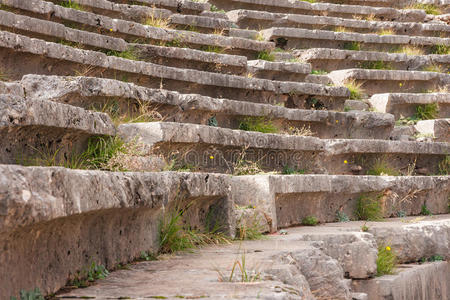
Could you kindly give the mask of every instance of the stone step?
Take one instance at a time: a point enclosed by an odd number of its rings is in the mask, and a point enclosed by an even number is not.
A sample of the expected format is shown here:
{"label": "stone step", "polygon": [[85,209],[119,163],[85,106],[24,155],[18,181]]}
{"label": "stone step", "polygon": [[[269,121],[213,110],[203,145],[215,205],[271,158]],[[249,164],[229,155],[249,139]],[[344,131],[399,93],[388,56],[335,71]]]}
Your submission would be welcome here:
{"label": "stone step", "polygon": [[421,264],[398,265],[395,275],[386,275],[372,279],[366,280],[352,280],[352,290],[369,294],[368,300],[397,299],[450,299],[450,263],[444,261],[436,262]]}
{"label": "stone step", "polygon": [[415,0],[414,1],[404,0],[394,0],[396,1],[388,0],[317,0],[317,2],[333,3],[338,4],[357,5],[361,5],[377,7],[390,7],[394,8],[403,9],[410,7],[415,4],[425,3],[434,6],[438,8],[442,6],[444,9],[449,4],[444,0],[419,1]]}
{"label": "stone step", "polygon": [[46,156],[55,154],[55,159],[79,153],[83,151],[90,137],[102,135],[115,135],[116,130],[111,120],[107,114],[87,111],[78,107],[46,100],[30,100],[19,96],[2,94],[0,98],[0,138],[0,163],[17,164],[15,163],[26,164],[37,155]]}
{"label": "stone step", "polygon": [[441,119],[425,120],[418,121],[416,125],[414,126],[419,135],[424,136],[430,136],[434,141],[450,143],[450,117],[445,119]]}
{"label": "stone step", "polygon": [[362,19],[350,19],[334,17],[293,14],[273,13],[263,11],[239,10],[227,11],[227,15],[232,22],[236,23],[239,27],[260,30],[263,28],[278,27],[287,27],[309,29],[316,29],[334,31],[353,32],[362,33],[393,32],[393,34],[401,35],[441,37],[450,37],[450,26],[443,23],[423,23],[401,22],[377,21],[370,21]]}
{"label": "stone step", "polygon": [[[311,64],[313,69],[317,70],[332,71],[342,69],[358,68],[373,69],[416,70],[426,70],[432,67],[440,67],[444,71],[450,70],[450,55],[439,55],[435,54],[425,55],[411,55],[404,53],[387,53],[371,51],[363,51],[345,50],[321,48],[314,48],[316,49],[298,50],[293,50],[293,56],[298,58],[298,60]],[[408,51],[408,47],[403,51]]]}
{"label": "stone step", "polygon": [[[320,222],[337,222],[338,214],[353,219],[358,219],[357,210],[358,201],[363,197],[379,201],[382,214],[387,218],[396,217],[400,214],[405,215],[420,215],[423,204],[434,214],[443,214],[448,213],[448,197],[450,193],[450,176],[359,176],[337,175],[256,175],[254,176],[233,176],[233,197],[235,204],[244,207],[252,206],[256,207],[250,215],[266,216],[259,221],[272,232],[279,229],[301,224],[304,217],[313,216]],[[355,278],[364,278],[368,276],[355,276]],[[389,241],[397,246],[394,239]],[[406,259],[401,262],[412,261]],[[373,227],[372,222],[368,227]],[[417,256],[416,261],[421,258]]]}
{"label": "stone step", "polygon": [[253,76],[257,78],[269,79],[270,80],[284,81],[303,82],[307,76],[311,73],[311,65],[302,63],[290,62],[273,62],[262,60],[253,60],[247,62],[247,72]]}
{"label": "stone step", "polygon": [[411,46],[420,47],[428,53],[432,53],[437,45],[450,46],[450,38],[427,37],[398,35],[387,35],[352,33],[346,32],[337,32],[322,30],[313,30],[297,28],[291,28],[276,27],[259,31],[265,40],[275,42],[276,46],[283,49],[290,49],[295,48],[299,49],[316,48],[350,49],[376,51],[382,51],[389,52],[400,49],[400,47]]}
{"label": "stone step", "polygon": [[[21,290],[38,288],[46,295],[56,292],[79,272],[94,261],[111,269],[119,263],[125,263],[139,258],[142,252],[158,252],[159,222],[164,209],[171,209],[176,205],[190,205],[189,209],[193,214],[190,219],[185,214],[185,219],[194,228],[204,228],[208,221],[229,221],[228,206],[230,180],[228,176],[211,174],[164,172],[156,173],[112,173],[100,171],[74,170],[59,168],[25,167],[9,165],[0,165],[0,189],[2,196],[2,216],[0,220],[0,242],[4,249],[0,254],[2,284],[0,290],[2,296],[13,296]],[[217,220],[207,220],[213,210]],[[220,223],[224,231],[228,230],[229,225]]]}
{"label": "stone step", "polygon": [[321,110],[310,110],[290,109],[279,106],[205,97],[197,94],[185,94],[159,89],[151,89],[115,80],[87,77],[67,77],[27,75],[18,83],[20,89],[23,89],[28,98],[50,100],[82,107],[86,109],[112,107],[114,114],[133,115],[129,117],[138,117],[140,113],[129,107],[139,106],[139,102],[148,104],[162,121],[200,124],[207,125],[215,120],[219,127],[238,129],[242,121],[249,117],[262,118],[273,124],[281,132],[289,132],[295,130],[308,130],[311,135],[323,138],[350,138],[385,139],[389,137],[394,124],[394,119],[392,115],[369,112],[337,112]]}
{"label": "stone step", "polygon": [[[84,10],[88,10],[94,13],[124,20],[132,21],[140,23],[144,23],[149,19],[158,22],[158,21],[165,22],[167,26],[194,31],[206,33],[211,33],[215,31],[222,31],[226,34],[233,25],[234,24],[225,18],[219,18],[201,15],[184,14],[178,13],[173,13],[169,10],[160,8],[137,5],[134,5],[140,3],[132,2],[132,5],[126,4],[119,4],[105,0],[98,1],[90,0],[73,0],[72,2],[80,4]],[[59,5],[60,2],[53,0],[49,0]]]}
{"label": "stone step", "polygon": [[242,172],[257,173],[270,171],[281,172],[285,170],[298,170],[303,173],[322,174],[365,174],[369,172],[400,174],[437,174],[440,170],[439,165],[450,151],[450,145],[445,143],[400,142],[396,141],[351,139],[330,140],[298,135],[272,134],[199,125],[167,122],[123,124],[118,127],[119,135],[126,141],[136,141],[146,149],[136,159],[136,170],[160,170],[168,167],[177,168],[192,166],[191,170],[238,174]]}
{"label": "stone step", "polygon": [[166,9],[173,11],[171,12],[186,14],[191,14],[196,15],[200,14],[205,11],[211,11],[211,5],[207,2],[200,1],[178,0],[138,0],[134,1],[122,0],[111,0],[116,3],[128,4],[141,5]]}
{"label": "stone step", "polygon": [[[90,43],[96,42],[94,38],[86,38],[81,41],[68,39],[72,37],[67,33],[72,32],[72,36],[77,34],[89,34],[86,30],[93,32],[98,32],[100,26],[103,35],[95,35],[99,40],[119,38],[115,43],[124,43],[124,38],[129,42],[138,41],[144,39],[143,43],[163,44],[195,48],[205,50],[226,51],[230,54],[246,55],[250,58],[256,58],[260,51],[269,51],[274,48],[272,43],[251,40],[243,38],[229,37],[216,34],[206,34],[189,31],[159,28],[119,19],[114,19],[110,17],[63,7],[49,2],[34,0],[40,2],[25,2],[17,0],[1,0],[0,3],[17,7],[24,11],[32,11],[34,17],[47,18],[49,12],[53,17],[53,21],[66,21],[73,22],[76,28],[82,28],[83,31],[66,27],[58,23],[41,20],[5,11],[1,11],[2,26],[11,27],[19,29],[23,32],[30,31],[50,36],[54,36],[53,32],[58,30],[66,32],[65,37],[67,41],[86,44],[93,47]],[[37,6],[33,4],[42,3]]]}
{"label": "stone step", "polygon": [[[376,268],[377,249],[376,234],[360,232],[361,222],[350,222],[343,224],[326,224],[322,226],[289,228],[286,235],[273,235],[262,241],[244,241],[220,247],[208,247],[195,253],[179,253],[174,257],[151,262],[143,262],[132,265],[128,269],[114,272],[106,279],[93,286],[61,293],[59,297],[78,298],[94,297],[99,299],[127,295],[132,298],[140,298],[152,295],[156,298],[176,299],[181,297],[192,298],[206,297],[217,299],[236,297],[240,299],[257,299],[260,293],[265,295],[267,299],[325,299],[346,300],[358,296],[349,286],[363,281],[358,279],[346,280],[347,275],[359,271],[364,268]],[[434,298],[417,297],[392,299],[442,299],[437,295],[446,295],[448,290],[447,271],[443,266],[446,262],[434,263],[437,274],[433,274],[428,266],[419,277],[422,281],[417,288],[429,292],[425,295],[438,296]],[[238,282],[221,282],[217,279],[219,271],[228,276],[231,271],[232,263],[239,260],[244,253],[247,271],[260,272],[260,279],[254,282],[245,284]],[[437,225],[430,230],[434,235],[440,230],[448,230],[448,215],[440,219],[420,221],[413,225],[426,228],[428,223]],[[379,223],[394,232],[410,226],[397,220]],[[401,252],[403,247],[410,250],[411,241],[402,240],[401,248],[394,248],[396,252]],[[422,244],[428,240],[423,234],[413,238]],[[433,240],[433,245],[444,245],[449,239],[445,237],[442,241]],[[396,282],[401,286],[401,281],[393,281],[394,286],[385,287],[395,291]],[[414,219],[406,218],[406,222],[414,222]],[[404,230],[401,237],[408,237]],[[381,280],[387,277],[366,280]],[[371,299],[369,294],[369,298],[354,298],[352,299]],[[427,282],[433,283],[430,288]],[[307,240],[317,238],[320,240]]]}
{"label": "stone step", "polygon": [[255,10],[276,13],[280,13],[299,14],[321,16],[328,16],[346,18],[376,18],[382,21],[417,22],[421,22],[425,20],[427,14],[422,10],[400,10],[392,8],[376,7],[353,5],[345,5],[326,3],[310,3],[306,1],[272,0],[212,0],[208,2],[228,11],[238,9]]}
{"label": "stone step", "polygon": [[415,71],[393,70],[361,69],[336,70],[331,72],[327,75],[332,80],[335,85],[344,85],[349,82],[353,82],[363,90],[364,94],[371,95],[382,93],[420,93],[437,92],[441,89],[446,90],[450,85],[450,75],[436,72]]}
{"label": "stone step", "polygon": [[[1,56],[0,66],[9,73],[11,79],[21,79],[24,74],[48,74],[64,76],[70,75],[99,76],[110,78],[119,78],[152,88],[163,88],[182,92],[195,93],[218,98],[225,98],[265,103],[285,103],[286,107],[297,108],[305,108],[311,103],[332,109],[343,109],[343,104],[350,92],[344,87],[334,87],[308,83],[282,82],[236,76],[162,66],[150,63],[130,60],[104,54],[96,51],[83,50],[64,45],[31,38],[7,32],[0,31],[0,48]],[[27,60],[27,64],[18,66],[16,61]]]}
{"label": "stone step", "polygon": [[442,118],[446,118],[450,117],[450,93],[432,93],[422,94],[400,93],[385,93],[383,94],[374,94],[369,100],[370,104],[379,112],[393,114],[397,120],[403,117],[413,117],[417,110],[417,106],[424,105],[437,104],[439,108],[435,117]]}

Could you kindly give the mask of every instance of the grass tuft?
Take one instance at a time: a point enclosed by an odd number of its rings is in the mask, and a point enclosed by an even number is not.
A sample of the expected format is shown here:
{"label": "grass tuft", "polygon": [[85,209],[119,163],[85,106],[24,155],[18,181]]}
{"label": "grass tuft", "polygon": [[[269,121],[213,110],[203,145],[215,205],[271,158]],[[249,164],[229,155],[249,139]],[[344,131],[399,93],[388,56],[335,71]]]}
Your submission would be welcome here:
{"label": "grass tuft", "polygon": [[378,256],[376,261],[377,267],[377,272],[376,276],[381,276],[391,274],[394,272],[397,260],[397,258],[395,254],[392,250],[390,246],[380,245],[378,249]]}
{"label": "grass tuft", "polygon": [[262,51],[258,53],[257,59],[261,60],[270,61],[272,62],[275,61],[275,55],[273,53],[266,51]]}
{"label": "grass tuft", "polygon": [[171,29],[170,22],[170,20],[168,19],[158,18],[153,15],[155,14],[152,14],[146,18],[145,19],[143,22],[144,25],[161,28],[166,29]]}
{"label": "grass tuft", "polygon": [[359,64],[359,67],[365,69],[371,69],[388,70],[392,70],[393,68],[391,64],[383,61],[366,61]]}
{"label": "grass tuft", "polygon": [[421,208],[421,215],[427,216],[431,216],[432,214],[432,213],[428,208],[426,205],[427,204],[423,204]]}
{"label": "grass tuft", "polygon": [[[440,163],[439,161],[438,168],[438,175],[449,175],[450,173],[450,155],[446,155],[446,156]],[[450,203],[449,204],[450,206]]]}
{"label": "grass tuft", "polygon": [[416,108],[416,113],[415,113],[413,118],[419,120],[425,120],[436,119],[438,116],[439,111],[439,107],[437,103],[428,103],[430,104],[418,105]]}
{"label": "grass tuft", "polygon": [[433,64],[434,65],[429,65],[423,68],[422,67],[422,71],[433,72],[443,73],[445,72],[445,68],[441,65],[437,65]]}
{"label": "grass tuft", "polygon": [[406,9],[417,9],[426,10],[424,11],[428,14],[437,15],[443,14],[442,13],[441,9],[437,6],[432,4],[418,3],[414,3],[414,4],[407,7]]}
{"label": "grass tuft", "polygon": [[[21,290],[19,295],[19,299],[22,300],[43,300],[45,299],[43,295],[41,293],[39,288],[34,288],[36,289],[28,291],[26,290]],[[9,300],[17,300],[17,298],[13,296],[9,298],[11,299]]]}
{"label": "grass tuft", "polygon": [[442,45],[433,45],[430,50],[431,54],[446,55],[450,54],[450,46]]}
{"label": "grass tuft", "polygon": [[328,74],[328,72],[323,70],[312,70],[311,73],[313,75],[324,75]]}
{"label": "grass tuft", "polygon": [[409,46],[405,46],[395,50],[394,53],[401,53],[405,54],[409,56],[416,56],[425,55],[425,51],[422,49],[417,47]]}
{"label": "grass tuft", "polygon": [[364,90],[362,87],[361,89],[362,83],[356,83],[356,81],[354,80],[352,80],[345,83],[344,86],[349,89],[350,93],[350,99],[355,100],[361,100],[363,96]]}
{"label": "grass tuft", "polygon": [[121,51],[109,50],[108,52],[107,50],[105,54],[109,56],[114,56],[119,57],[124,59],[135,60],[139,60],[137,55],[134,50],[135,49],[128,49],[130,50],[123,51],[119,52]]}
{"label": "grass tuft", "polygon": [[[229,275],[225,276],[219,269],[215,269],[218,274],[218,282],[238,282],[247,283],[259,281],[261,276],[261,272],[259,272],[255,269],[251,270],[247,268],[246,257],[245,250],[241,255],[240,260],[236,259],[233,264]],[[240,271],[240,276],[235,272]]]}
{"label": "grass tuft", "polygon": [[388,163],[386,158],[377,158],[371,168],[367,171],[367,175],[386,176],[399,176],[400,172],[394,168],[390,167],[389,163]]}
{"label": "grass tuft", "polygon": [[357,201],[357,206],[355,214],[360,220],[374,221],[378,221],[382,220],[384,216],[382,207],[380,201],[379,201],[382,195],[374,196],[365,195],[361,195]]}
{"label": "grass tuft", "polygon": [[377,34],[381,36],[386,35],[395,35],[395,32],[391,29],[384,29],[377,32]]}
{"label": "grass tuft", "polygon": [[359,51],[361,50],[361,44],[358,42],[345,42],[343,46],[344,50],[348,50]]}
{"label": "grass tuft", "polygon": [[302,219],[301,224],[307,226],[315,226],[319,223],[318,219],[314,216],[307,216]]}
{"label": "grass tuft", "polygon": [[239,129],[242,130],[249,131],[253,131],[265,133],[276,133],[279,131],[277,127],[273,124],[273,122],[265,117],[247,117],[241,121],[239,125]]}
{"label": "grass tuft", "polygon": [[58,4],[63,7],[69,8],[82,11],[83,9],[84,8],[77,3],[71,0],[66,0],[68,1],[60,1]]}

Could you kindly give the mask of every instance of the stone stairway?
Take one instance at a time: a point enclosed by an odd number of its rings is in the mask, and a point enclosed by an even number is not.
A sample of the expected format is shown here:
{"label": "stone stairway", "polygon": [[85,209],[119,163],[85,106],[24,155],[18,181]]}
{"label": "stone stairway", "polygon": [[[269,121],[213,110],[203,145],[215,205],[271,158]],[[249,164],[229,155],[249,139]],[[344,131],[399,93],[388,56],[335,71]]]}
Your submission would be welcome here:
{"label": "stone stairway", "polygon": [[[37,288],[49,298],[142,299],[208,298],[213,299],[450,299],[450,215],[450,109],[450,26],[448,21],[449,3],[439,2],[333,0],[321,1],[278,0],[137,0],[0,0],[0,281],[0,300]],[[191,254],[179,252],[170,256],[162,255],[157,261],[136,263],[85,289],[68,289],[91,264],[115,271],[140,258],[161,255],[161,221],[178,208],[183,228],[207,234],[211,231],[240,241],[227,245],[208,246]],[[391,247],[397,256],[397,269],[394,275],[377,276],[377,261],[385,247]],[[246,280],[225,279],[233,266],[245,271],[245,256],[251,262]],[[267,239],[252,242],[239,240],[247,225],[256,235],[269,233]],[[364,209],[375,209],[381,222],[373,222],[364,213]],[[316,227],[305,227],[307,219],[321,224]]]}

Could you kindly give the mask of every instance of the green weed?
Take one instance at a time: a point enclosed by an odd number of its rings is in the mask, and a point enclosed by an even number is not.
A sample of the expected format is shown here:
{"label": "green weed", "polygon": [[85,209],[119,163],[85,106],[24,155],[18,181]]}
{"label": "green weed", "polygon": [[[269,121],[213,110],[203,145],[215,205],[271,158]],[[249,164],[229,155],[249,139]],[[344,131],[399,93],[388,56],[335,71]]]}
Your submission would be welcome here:
{"label": "green weed", "polygon": [[379,32],[376,33],[381,36],[386,35],[395,35],[395,32],[391,29],[382,29],[384,30],[380,30]]}
{"label": "green weed", "polygon": [[432,214],[432,213],[428,208],[426,205],[427,204],[423,204],[421,208],[421,215],[427,216],[431,216]]}
{"label": "green weed", "polygon": [[143,22],[144,25],[161,28],[166,29],[171,29],[170,22],[170,20],[168,19],[158,18],[153,15],[155,14],[152,14],[152,15],[146,18]]}
{"label": "green weed", "polygon": [[358,100],[362,99],[364,91],[365,90],[361,87],[362,85],[362,83],[356,83],[356,81],[354,80],[352,80],[345,83],[344,86],[349,89],[350,93],[350,99],[354,100]]}
{"label": "green weed", "polygon": [[301,224],[307,226],[315,226],[319,223],[318,219],[314,216],[307,216],[302,219]]}
{"label": "green weed", "polygon": [[90,266],[88,268],[78,272],[75,274],[74,279],[70,280],[68,283],[69,286],[83,287],[87,287],[88,286],[90,282],[94,282],[95,280],[102,279],[106,278],[109,274],[109,272],[104,266],[100,264],[98,265],[94,262],[92,262]]}
{"label": "green weed", "polygon": [[345,42],[343,46],[343,49],[346,50],[360,51],[361,49],[361,44],[358,42]]}
{"label": "green weed", "polygon": [[443,66],[439,65],[435,65],[433,64],[434,65],[429,65],[423,68],[422,67],[422,71],[432,72],[443,73],[445,72],[445,70]]}
{"label": "green weed", "polygon": [[294,167],[288,166],[290,165],[286,165],[283,167],[282,174],[285,175],[303,174],[307,173],[305,169],[298,169]]}
{"label": "green weed", "polygon": [[[246,259],[246,255],[245,250],[241,255],[240,260],[236,259],[233,264],[231,270],[230,275],[225,276],[219,269],[215,269],[218,274],[218,280],[221,282],[243,282],[241,283],[248,282],[246,283],[259,281],[262,273],[255,270],[251,270],[247,268]],[[240,277],[235,273],[238,271],[240,272]]]}
{"label": "green weed", "polygon": [[139,60],[139,59],[134,49],[128,49],[130,50],[123,51],[119,52],[121,51],[110,50],[105,52],[106,55],[110,56],[114,56],[126,59],[133,60]]}
{"label": "green weed", "polygon": [[382,220],[384,216],[383,211],[381,204],[379,200],[381,199],[382,195],[374,196],[365,195],[361,195],[357,201],[357,206],[355,214],[360,220],[374,221],[378,221]]}
{"label": "green weed", "polygon": [[263,232],[264,228],[260,223],[260,222],[257,215],[253,215],[250,219],[244,219],[242,218],[238,220],[238,225],[236,231],[236,236],[238,240],[258,240],[264,238]]}
{"label": "green weed", "polygon": [[391,64],[383,61],[366,61],[359,64],[359,67],[365,69],[371,69],[388,70],[392,70],[393,68]]}
{"label": "green weed", "polygon": [[447,55],[450,54],[450,46],[442,45],[433,45],[431,48],[430,52],[433,54],[443,55]]}
{"label": "green weed", "polygon": [[342,211],[338,211],[336,214],[336,218],[338,222],[349,222],[350,220],[346,213]]}
{"label": "green weed", "polygon": [[242,130],[249,131],[253,131],[265,133],[276,133],[279,131],[277,127],[272,123],[272,121],[264,117],[247,117],[241,121],[239,125],[239,129]]}
{"label": "green weed", "polygon": [[73,9],[82,11],[83,9],[83,7],[79,5],[79,4],[71,0],[66,0],[68,1],[61,1],[58,3],[59,5],[64,7]]}
{"label": "green weed", "polygon": [[379,158],[375,160],[375,161],[371,167],[367,172],[367,175],[386,176],[399,176],[400,172],[394,168],[390,167],[390,166],[386,158],[382,157],[384,158]]}
{"label": "green weed", "polygon": [[424,11],[428,14],[437,15],[443,14],[442,13],[441,9],[437,6],[432,4],[416,3],[414,3],[414,4],[407,7],[407,9],[417,9],[426,10]]}
{"label": "green weed", "polygon": [[[43,295],[41,293],[38,287],[33,290],[28,291],[24,290],[21,290],[20,292],[19,299],[22,300],[43,300],[45,299]],[[9,300],[17,300],[17,298],[13,296],[9,298],[11,299]]]}
{"label": "green weed", "polygon": [[425,51],[422,49],[417,47],[409,46],[405,46],[403,47],[402,47],[395,49],[394,53],[401,53],[405,54],[409,56],[416,56],[425,55]]}
{"label": "green weed", "polygon": [[311,74],[316,75],[324,75],[328,74],[328,72],[323,70],[313,70],[312,69]]}
{"label": "green weed", "polygon": [[450,155],[446,155],[446,156],[440,163],[439,161],[438,168],[438,175],[449,175],[450,171]]}
{"label": "green weed", "polygon": [[275,61],[275,55],[273,53],[266,51],[262,51],[258,53],[257,59],[261,60],[270,61]]}
{"label": "green weed", "polygon": [[437,103],[428,103],[430,104],[418,105],[416,108],[416,112],[413,119],[420,120],[425,120],[436,119],[438,116],[439,111],[439,107]]}
{"label": "green weed", "polygon": [[216,53],[220,54],[224,52],[225,50],[226,49],[216,46],[204,46],[203,48],[202,46],[202,51]]}
{"label": "green weed", "polygon": [[397,262],[397,258],[395,253],[392,250],[390,246],[380,245],[378,249],[378,256],[376,261],[377,267],[377,272],[376,276],[382,276],[384,275],[393,274]]}

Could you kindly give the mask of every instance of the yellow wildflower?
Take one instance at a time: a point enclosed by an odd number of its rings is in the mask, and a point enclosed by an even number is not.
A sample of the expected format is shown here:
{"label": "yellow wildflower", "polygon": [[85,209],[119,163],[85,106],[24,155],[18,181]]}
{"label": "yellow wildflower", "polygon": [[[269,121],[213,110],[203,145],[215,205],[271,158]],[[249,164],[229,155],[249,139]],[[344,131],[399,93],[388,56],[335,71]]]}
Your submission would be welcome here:
{"label": "yellow wildflower", "polygon": [[349,162],[346,160],[344,160],[344,164],[347,164]]}
{"label": "yellow wildflower", "polygon": [[114,29],[110,29],[110,32],[114,31],[112,30]]}
{"label": "yellow wildflower", "polygon": [[386,248],[387,251],[391,251],[391,249],[388,245]]}
{"label": "yellow wildflower", "polygon": [[213,158],[214,160],[214,156],[211,155],[209,158],[212,160]]}

